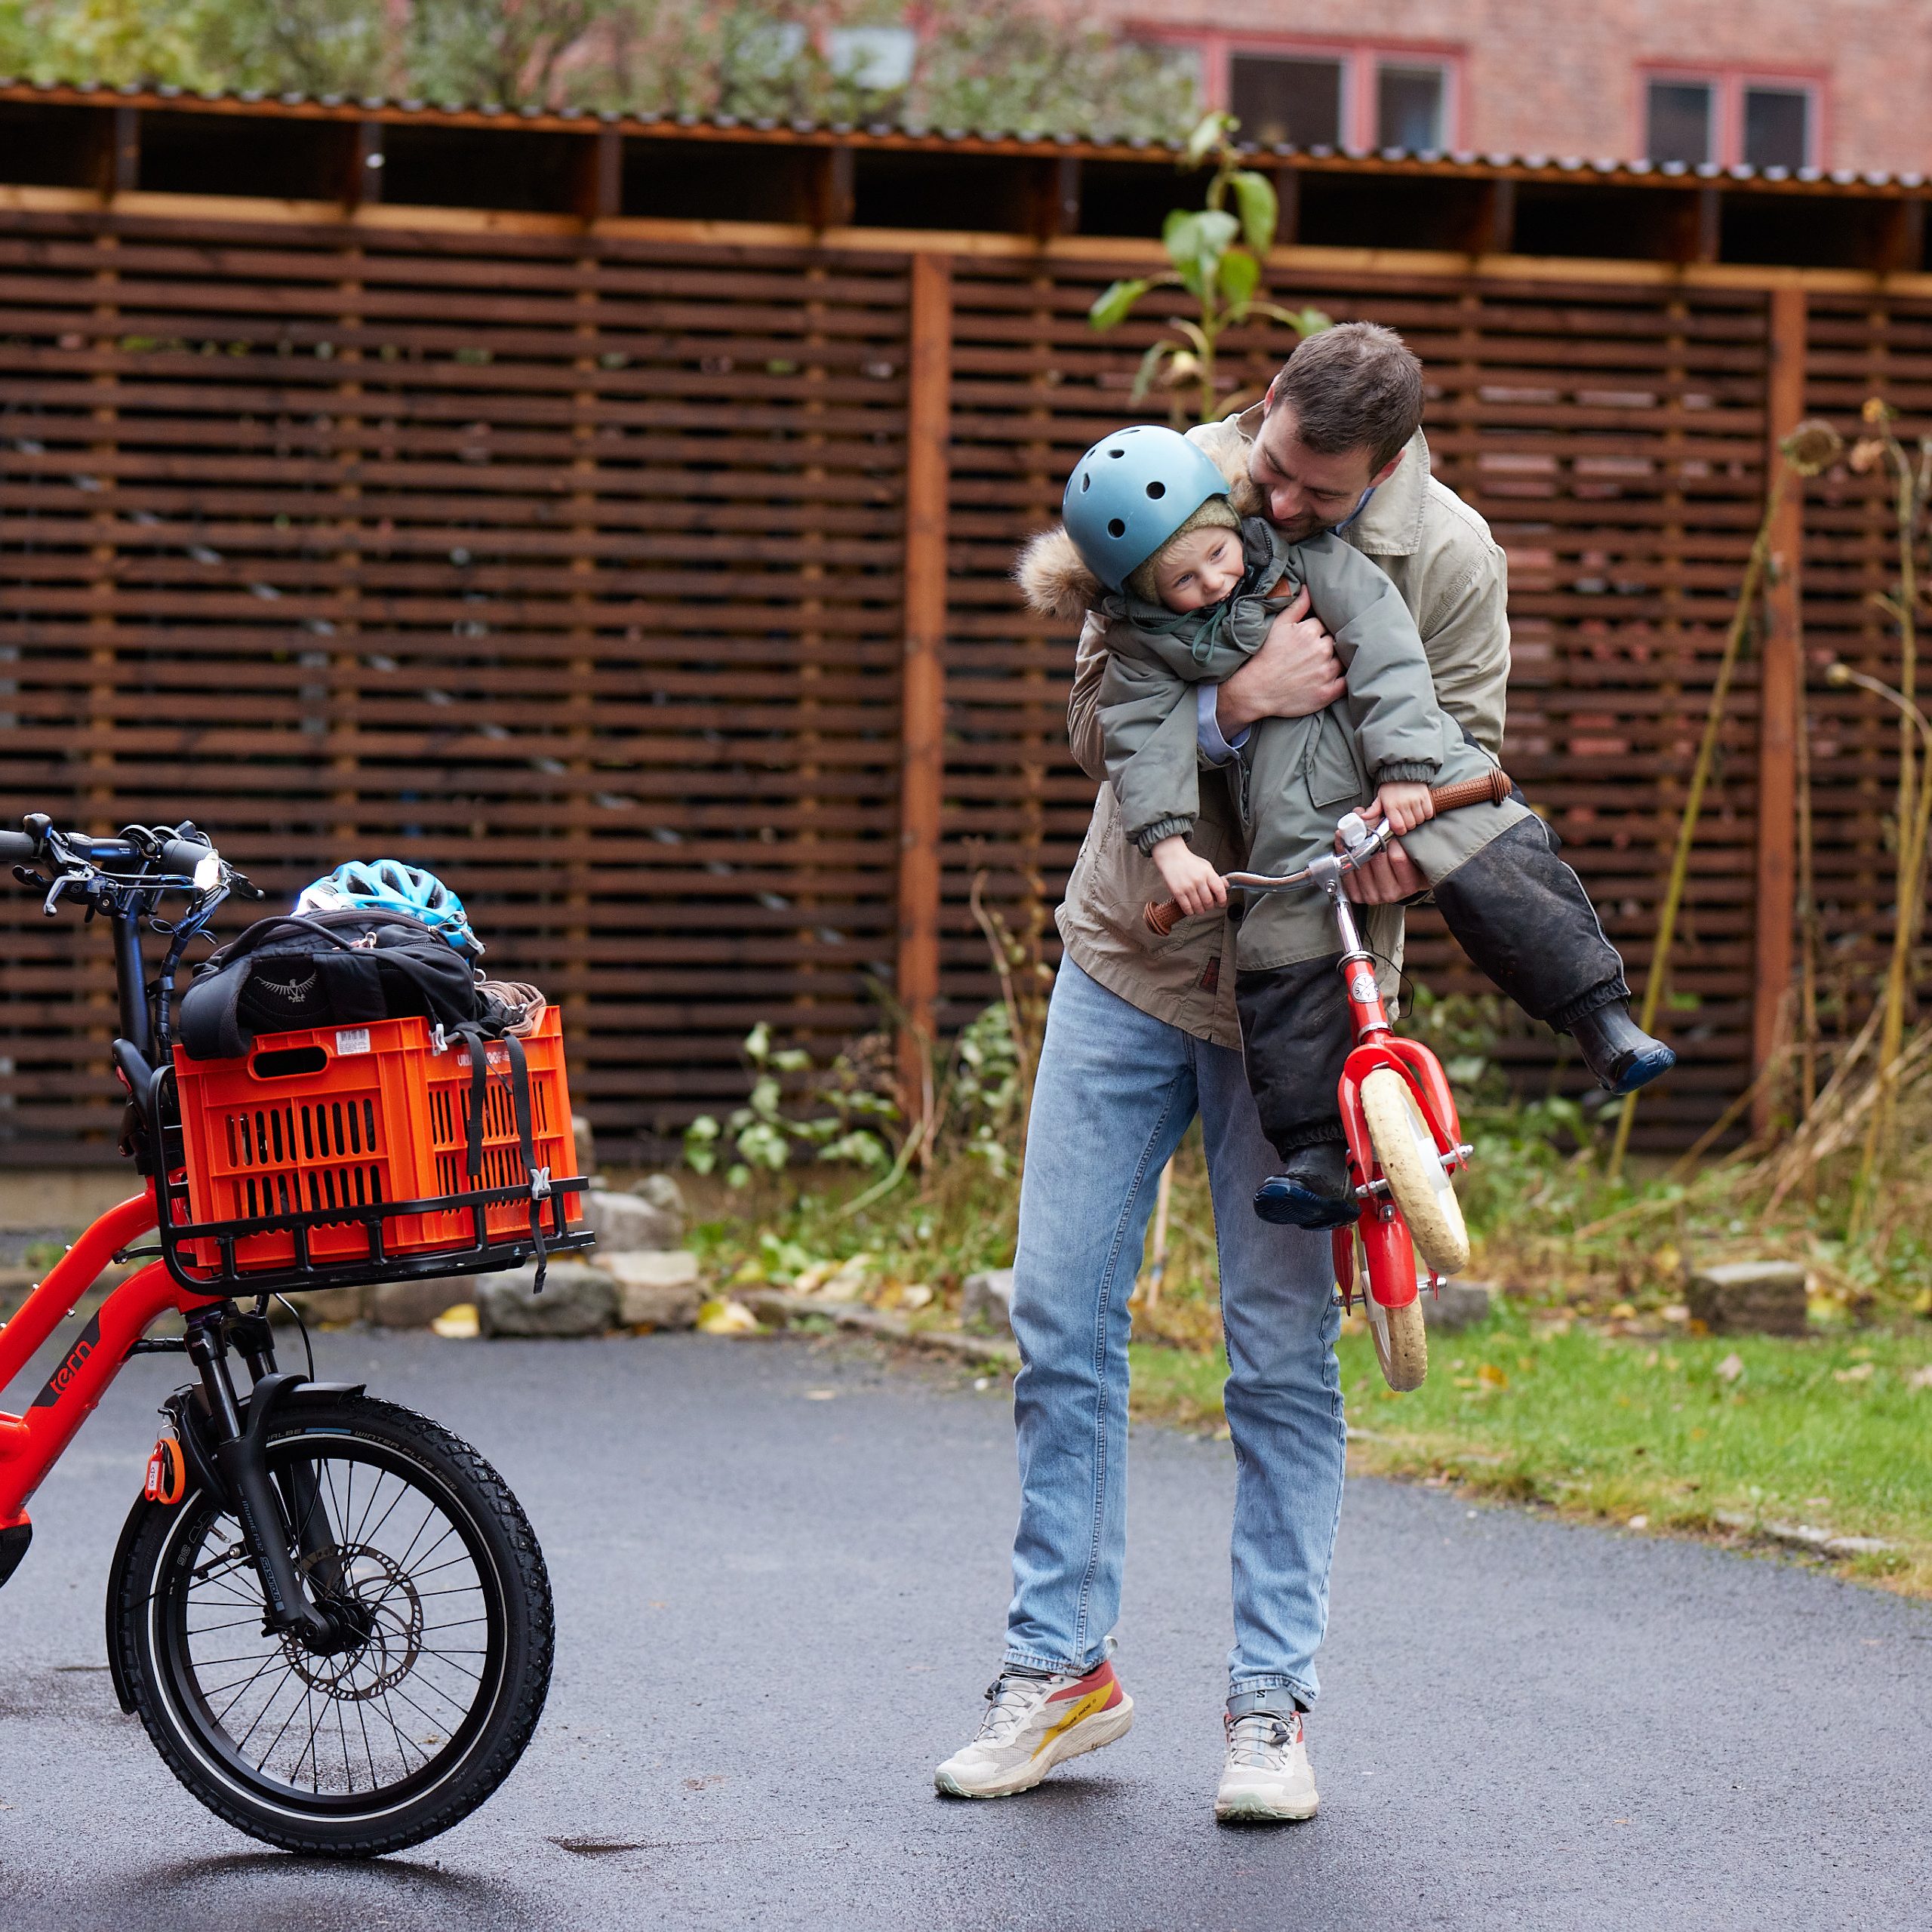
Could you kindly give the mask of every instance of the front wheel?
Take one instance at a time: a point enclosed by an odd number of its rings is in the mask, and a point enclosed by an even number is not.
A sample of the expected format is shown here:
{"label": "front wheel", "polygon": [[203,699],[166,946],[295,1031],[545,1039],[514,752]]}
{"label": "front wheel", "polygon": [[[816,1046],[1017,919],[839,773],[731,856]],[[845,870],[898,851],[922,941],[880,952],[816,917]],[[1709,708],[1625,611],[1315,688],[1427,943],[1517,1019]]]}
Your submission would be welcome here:
{"label": "front wheel", "polygon": [[270,1427],[267,1466],[292,1525],[291,1550],[315,1600],[334,1618],[340,1635],[328,1653],[263,1629],[263,1596],[234,1515],[198,1487],[172,1508],[151,1503],[133,1538],[110,1612],[122,1681],[155,1745],[179,1779],[207,1807],[239,1829],[275,1846],[312,1854],[365,1857],[399,1850],[445,1831],[482,1804],[513,1767],[530,1739],[546,1696],[553,1649],[552,1602],[540,1549],[518,1502],[488,1464],[449,1431],[411,1411],[366,1397],[294,1404]]}
{"label": "front wheel", "polygon": [[1386,1065],[1369,1072],[1359,1088],[1363,1115],[1377,1160],[1398,1211],[1408,1226],[1417,1249],[1435,1272],[1445,1276],[1459,1272],[1469,1264],[1469,1244],[1460,1203],[1439,1156],[1434,1137],[1405,1078]]}

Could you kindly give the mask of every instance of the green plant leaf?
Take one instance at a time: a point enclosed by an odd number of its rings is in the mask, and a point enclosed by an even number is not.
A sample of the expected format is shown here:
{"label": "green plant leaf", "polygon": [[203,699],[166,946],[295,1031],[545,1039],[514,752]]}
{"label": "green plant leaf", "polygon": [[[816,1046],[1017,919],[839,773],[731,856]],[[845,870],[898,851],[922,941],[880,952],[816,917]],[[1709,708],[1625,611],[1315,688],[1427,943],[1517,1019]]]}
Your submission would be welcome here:
{"label": "green plant leaf", "polygon": [[1230,248],[1220,257],[1217,278],[1221,294],[1235,320],[1241,319],[1259,285],[1262,266],[1255,255],[1242,248]]}
{"label": "green plant leaf", "polygon": [[1178,345],[1171,340],[1164,339],[1150,346],[1140,360],[1130,398],[1131,403],[1137,405],[1143,399],[1158,375],[1161,363],[1177,350]]}
{"label": "green plant leaf", "polygon": [[1212,151],[1223,143],[1238,123],[1224,110],[1215,110],[1202,117],[1190,133],[1185,149],[1185,166],[1190,168],[1198,167]]}
{"label": "green plant leaf", "polygon": [[1088,314],[1090,326],[1097,331],[1111,330],[1124,320],[1140,298],[1153,284],[1146,278],[1116,281],[1109,285],[1093,303]]}
{"label": "green plant leaf", "polygon": [[1324,312],[1311,306],[1291,311],[1272,303],[1257,302],[1252,304],[1252,312],[1266,316],[1295,330],[1299,335],[1306,337],[1333,326],[1332,319]]}
{"label": "green plant leaf", "polygon": [[1273,242],[1278,220],[1278,201],[1273,183],[1265,174],[1244,169],[1234,173],[1230,178],[1243,232],[1249,248],[1263,255]]}

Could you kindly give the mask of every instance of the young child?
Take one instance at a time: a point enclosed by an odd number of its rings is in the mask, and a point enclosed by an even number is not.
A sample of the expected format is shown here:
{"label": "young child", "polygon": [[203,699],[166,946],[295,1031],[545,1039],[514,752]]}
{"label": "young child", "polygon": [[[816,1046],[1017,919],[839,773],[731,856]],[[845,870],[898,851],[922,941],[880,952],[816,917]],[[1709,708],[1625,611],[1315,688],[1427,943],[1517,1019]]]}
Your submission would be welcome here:
{"label": "young child", "polygon": [[[1473,961],[1532,1016],[1571,1034],[1604,1089],[1629,1092],[1666,1072],[1676,1056],[1631,1021],[1622,968],[1574,872],[1556,857],[1540,822],[1515,798],[1435,815],[1429,787],[1488,774],[1494,763],[1440,707],[1415,623],[1389,578],[1332,532],[1293,543],[1249,509],[1259,498],[1245,475],[1226,478],[1203,451],[1173,430],[1142,426],[1101,439],[1076,465],[1065,493],[1063,527],[1036,537],[1021,555],[1014,574],[1034,609],[1072,622],[1097,608],[1109,620],[1100,708],[1106,764],[1128,832],[1187,915],[1226,904],[1226,883],[1186,843],[1198,811],[1196,685],[1224,681],[1262,645],[1274,617],[1304,586],[1343,666],[1348,694],[1321,713],[1257,724],[1229,771],[1253,869],[1272,875],[1296,871],[1331,845],[1338,817],[1375,801],[1430,884],[1447,924]],[[1352,1041],[1333,921],[1320,893],[1283,891],[1253,897],[1238,927],[1236,992],[1247,1073],[1263,1127],[1284,1168],[1258,1189],[1254,1208],[1263,1220],[1311,1228],[1340,1226],[1355,1218],[1336,1088]]]}

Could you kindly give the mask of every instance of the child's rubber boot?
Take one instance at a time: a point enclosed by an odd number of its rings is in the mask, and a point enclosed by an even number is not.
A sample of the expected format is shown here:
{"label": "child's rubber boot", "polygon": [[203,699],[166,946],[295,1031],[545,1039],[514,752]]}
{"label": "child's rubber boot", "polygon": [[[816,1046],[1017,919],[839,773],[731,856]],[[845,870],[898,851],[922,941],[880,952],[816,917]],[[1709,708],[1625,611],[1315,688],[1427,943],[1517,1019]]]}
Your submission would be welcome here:
{"label": "child's rubber boot", "polygon": [[1257,1217],[1272,1224],[1320,1229],[1351,1225],[1359,1218],[1359,1204],[1349,1183],[1347,1149],[1344,1143],[1329,1140],[1295,1150],[1285,1158],[1283,1171],[1263,1181],[1253,1198]]}
{"label": "child's rubber boot", "polygon": [[1602,1088],[1616,1095],[1632,1093],[1661,1077],[1675,1065],[1678,1056],[1670,1047],[1644,1032],[1631,1017],[1626,1003],[1620,1001],[1600,1007],[1574,1023],[1570,1029],[1583,1057]]}

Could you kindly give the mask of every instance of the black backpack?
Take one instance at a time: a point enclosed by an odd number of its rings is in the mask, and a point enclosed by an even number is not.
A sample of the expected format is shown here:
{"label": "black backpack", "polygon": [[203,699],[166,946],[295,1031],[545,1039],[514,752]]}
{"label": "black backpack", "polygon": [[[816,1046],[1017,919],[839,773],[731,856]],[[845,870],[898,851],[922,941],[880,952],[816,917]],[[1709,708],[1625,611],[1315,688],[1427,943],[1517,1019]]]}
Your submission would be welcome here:
{"label": "black backpack", "polygon": [[257,1034],[420,1016],[449,1030],[475,1027],[491,1035],[500,1033],[508,1014],[495,1000],[481,992],[471,964],[432,929],[405,914],[343,909],[259,920],[203,962],[180,1003],[177,1031],[181,1046],[191,1059],[232,1059],[250,1051]]}

